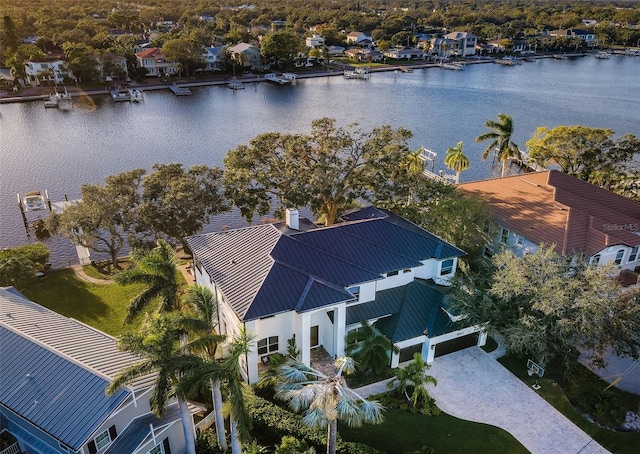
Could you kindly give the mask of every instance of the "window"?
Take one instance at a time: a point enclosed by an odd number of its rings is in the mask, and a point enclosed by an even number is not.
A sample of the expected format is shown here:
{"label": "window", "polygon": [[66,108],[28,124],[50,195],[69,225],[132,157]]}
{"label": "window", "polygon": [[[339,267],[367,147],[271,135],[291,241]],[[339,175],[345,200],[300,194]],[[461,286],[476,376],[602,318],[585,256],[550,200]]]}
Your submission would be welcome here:
{"label": "window", "polygon": [[640,251],[640,246],[636,246],[632,248],[628,261],[629,262],[633,262],[637,260],[639,249]]}
{"label": "window", "polygon": [[452,274],[453,271],[454,259],[448,259],[441,262],[440,275],[442,276]]}
{"label": "window", "polygon": [[524,238],[520,236],[518,236],[517,239],[517,245],[518,247],[522,247],[524,244]]}
{"label": "window", "polygon": [[622,249],[620,250],[618,250],[616,256],[614,263],[617,265],[621,264],[624,254],[625,251]]}
{"label": "window", "polygon": [[149,452],[149,454],[160,454],[162,453],[160,444],[151,449]]}
{"label": "window", "polygon": [[494,254],[494,252],[491,248],[487,247],[485,247],[484,250],[484,257],[488,258],[492,258]]}
{"label": "window", "polygon": [[592,257],[590,262],[592,265],[596,265],[600,263],[600,258],[601,258],[600,254],[597,254]]}
{"label": "window", "polygon": [[105,430],[105,431],[98,435],[95,439],[96,448],[99,450],[111,442],[111,440],[108,431]]}
{"label": "window", "polygon": [[387,273],[387,277],[395,276],[399,274],[399,271],[395,270],[396,271],[391,271]]}
{"label": "window", "polygon": [[262,355],[278,351],[279,346],[278,345],[278,336],[273,336],[259,340],[257,345],[258,347],[258,355]]}
{"label": "window", "polygon": [[508,244],[509,238],[509,234],[510,234],[509,230],[508,230],[504,228],[501,229],[500,242],[504,244]]}
{"label": "window", "polygon": [[360,286],[354,286],[352,287],[347,288],[347,292],[348,290],[355,298],[359,298]]}

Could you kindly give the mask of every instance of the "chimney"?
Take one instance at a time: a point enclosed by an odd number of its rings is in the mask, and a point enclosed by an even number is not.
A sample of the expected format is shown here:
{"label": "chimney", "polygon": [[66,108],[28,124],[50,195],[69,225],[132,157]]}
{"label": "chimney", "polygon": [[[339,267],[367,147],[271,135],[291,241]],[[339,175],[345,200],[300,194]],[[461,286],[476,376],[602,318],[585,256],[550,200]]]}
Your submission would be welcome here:
{"label": "chimney", "polygon": [[297,209],[293,208],[287,208],[286,211],[286,226],[294,230],[299,230],[299,212]]}

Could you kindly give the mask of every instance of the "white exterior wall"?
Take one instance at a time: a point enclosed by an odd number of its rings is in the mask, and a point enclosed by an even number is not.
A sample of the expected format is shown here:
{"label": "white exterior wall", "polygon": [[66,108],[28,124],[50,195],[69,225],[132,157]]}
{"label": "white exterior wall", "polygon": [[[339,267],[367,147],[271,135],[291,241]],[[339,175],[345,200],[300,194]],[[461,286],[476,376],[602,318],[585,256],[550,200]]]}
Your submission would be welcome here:
{"label": "white exterior wall", "polygon": [[605,248],[596,254],[595,254],[589,259],[593,262],[595,255],[600,255],[599,264],[606,264],[615,262],[618,251],[623,251],[622,261],[617,266],[623,269],[633,270],[640,265],[640,249],[636,254],[635,260],[631,261],[630,258],[633,248],[625,245],[615,245]]}
{"label": "white exterior wall", "polygon": [[154,436],[145,443],[141,444],[132,454],[148,454],[150,450],[159,445],[162,445],[164,439],[168,437],[171,453],[182,453],[186,452],[186,445],[184,441],[184,433],[180,419],[167,426],[163,428],[155,433]]}
{"label": "white exterior wall", "polygon": [[[381,280],[375,282],[375,291],[380,291],[405,285],[413,281],[414,279],[414,269],[408,269],[406,273],[405,270],[400,270],[398,274],[393,276],[389,276]],[[371,298],[366,301],[373,301],[375,298],[375,293]]]}

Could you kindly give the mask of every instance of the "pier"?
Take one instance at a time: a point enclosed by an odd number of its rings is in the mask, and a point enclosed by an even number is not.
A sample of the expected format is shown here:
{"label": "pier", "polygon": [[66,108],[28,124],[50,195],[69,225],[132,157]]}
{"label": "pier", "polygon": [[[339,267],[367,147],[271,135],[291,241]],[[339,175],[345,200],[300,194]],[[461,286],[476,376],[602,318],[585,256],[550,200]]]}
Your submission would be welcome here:
{"label": "pier", "polygon": [[186,87],[180,87],[174,84],[173,84],[169,86],[170,90],[177,96],[184,96],[191,95],[192,93],[190,89]]}

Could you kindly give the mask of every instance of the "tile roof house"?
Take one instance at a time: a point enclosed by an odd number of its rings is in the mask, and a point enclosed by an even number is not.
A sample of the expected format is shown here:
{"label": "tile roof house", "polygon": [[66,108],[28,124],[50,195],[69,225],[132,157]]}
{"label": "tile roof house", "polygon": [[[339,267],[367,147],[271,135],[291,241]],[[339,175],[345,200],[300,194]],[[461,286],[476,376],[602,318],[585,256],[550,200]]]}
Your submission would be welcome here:
{"label": "tile roof house", "polygon": [[161,53],[161,49],[154,47],[136,52],[137,63],[138,67],[145,68],[147,71],[146,76],[151,77],[163,77],[176,74],[177,72],[176,65],[174,61],[166,59]]}
{"label": "tile roof house", "polygon": [[8,431],[18,442],[19,451],[34,454],[80,453],[85,454],[114,454],[185,453],[184,433],[177,404],[170,404],[161,419],[151,413],[149,400],[154,379],[153,375],[140,378],[129,387],[121,389],[111,396],[105,396],[105,389],[117,373],[138,361],[137,357],[118,349],[114,338],[84,324],[51,311],[29,300],[13,288],[0,288],[0,431]]}
{"label": "tile roof house", "polygon": [[256,336],[257,347],[248,357],[247,378],[252,384],[258,380],[259,367],[273,352],[287,353],[287,339],[294,338],[301,353],[300,360],[309,366],[312,350],[322,347],[334,358],[344,354],[346,332],[359,326],[364,319],[374,323],[401,351],[391,357],[391,365],[396,368],[399,362],[411,359],[414,352],[421,352],[430,363],[440,352],[435,348],[461,336],[474,346],[478,341],[478,327],[462,328],[449,317],[443,299],[443,290],[455,272],[458,258],[465,252],[387,210],[369,207],[344,216],[342,223],[328,227],[318,227],[306,219],[300,219],[297,210],[287,210],[287,222],[283,222],[199,235],[185,238],[193,254],[196,283],[212,288],[219,302],[220,332],[230,337],[243,325]]}
{"label": "tile roof house", "polygon": [[621,268],[632,270],[640,266],[640,202],[628,199],[556,170],[538,172],[460,184],[457,188],[464,193],[477,195],[491,207],[494,219],[501,229],[496,246],[502,244],[514,247],[519,254],[536,250],[541,243],[553,245],[558,255],[569,256],[578,253],[585,253],[593,264],[613,262]]}

